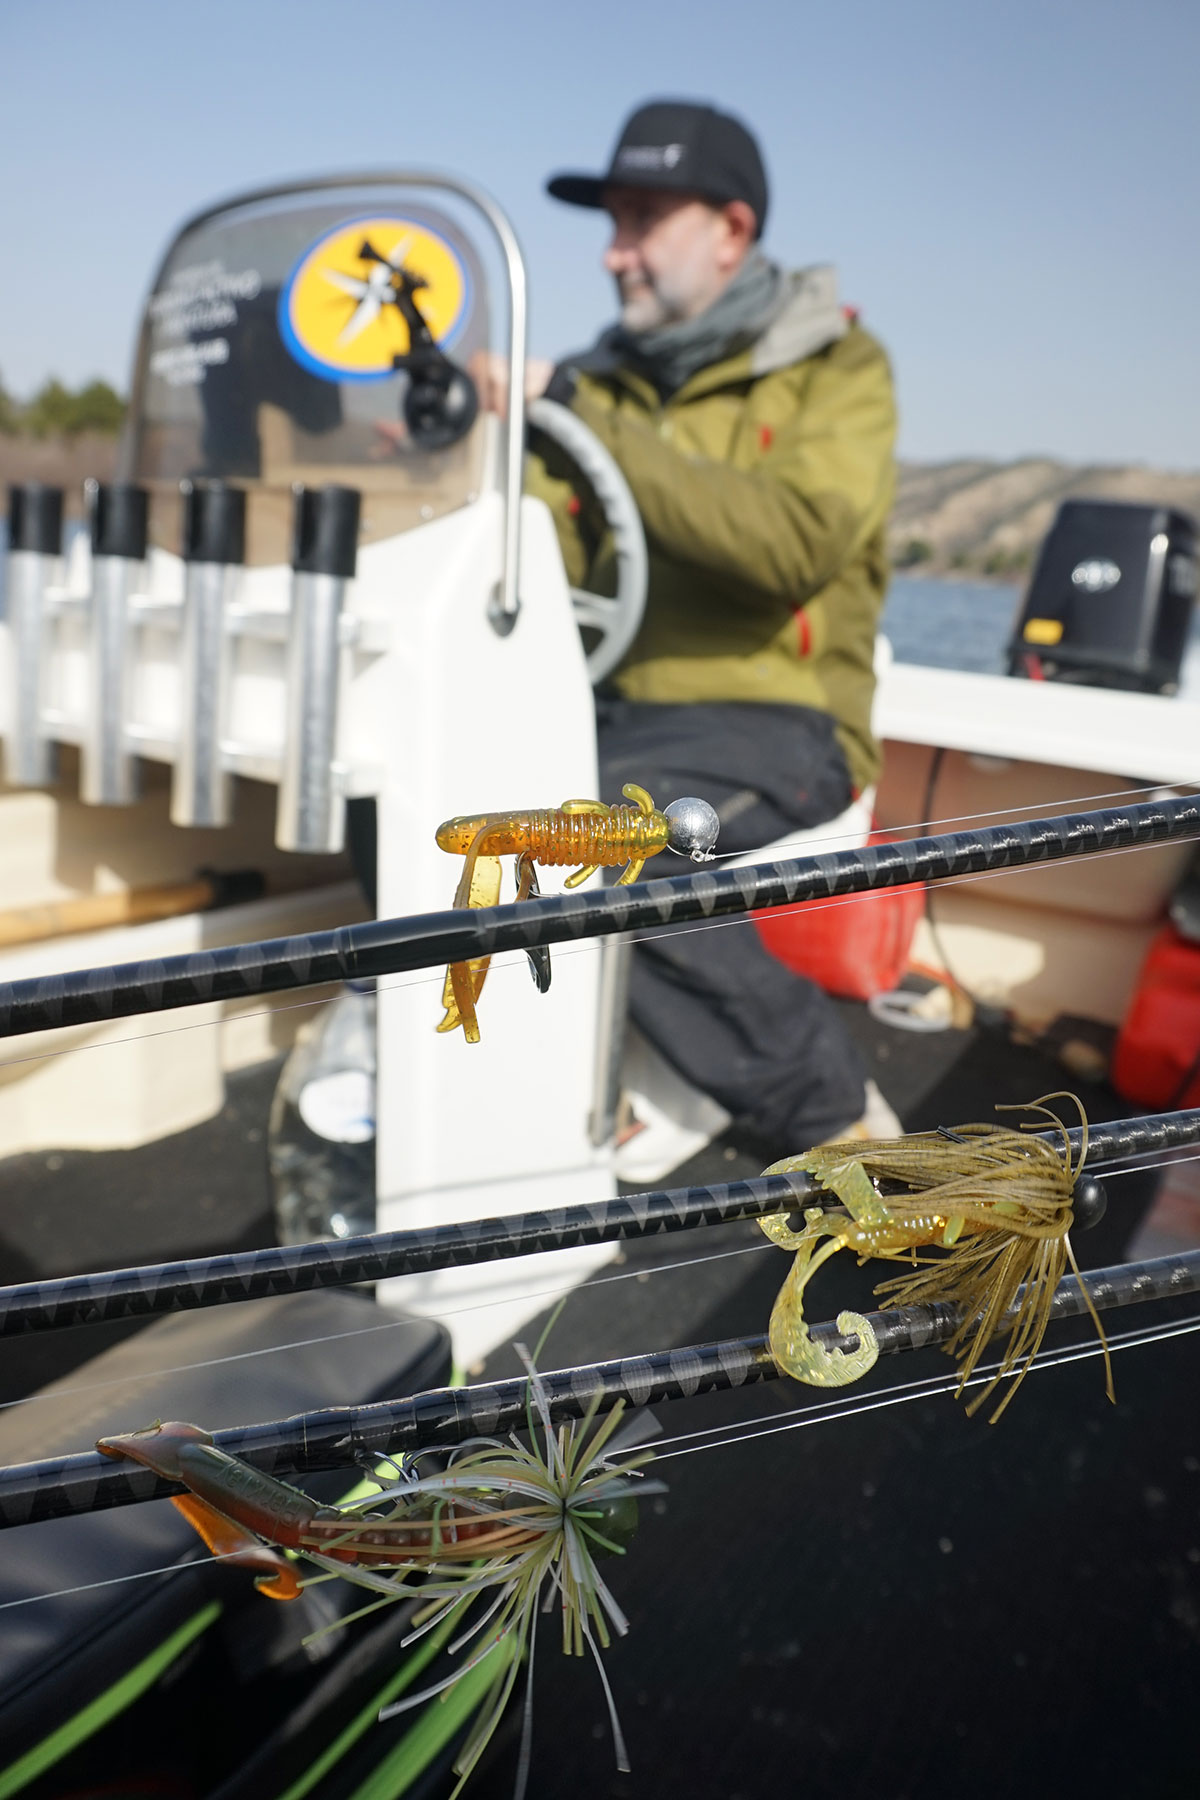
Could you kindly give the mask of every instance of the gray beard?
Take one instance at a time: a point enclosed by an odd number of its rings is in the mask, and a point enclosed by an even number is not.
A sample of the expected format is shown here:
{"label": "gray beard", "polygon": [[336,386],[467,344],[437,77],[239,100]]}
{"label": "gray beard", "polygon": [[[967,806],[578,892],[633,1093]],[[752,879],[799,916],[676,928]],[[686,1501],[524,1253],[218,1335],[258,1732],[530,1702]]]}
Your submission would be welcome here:
{"label": "gray beard", "polygon": [[751,252],[731,282],[705,311],[695,317],[636,332],[619,323],[604,334],[602,342],[646,374],[665,398],[678,390],[698,370],[750,346],[772,322],[788,298],[788,282],[782,270],[757,249]]}

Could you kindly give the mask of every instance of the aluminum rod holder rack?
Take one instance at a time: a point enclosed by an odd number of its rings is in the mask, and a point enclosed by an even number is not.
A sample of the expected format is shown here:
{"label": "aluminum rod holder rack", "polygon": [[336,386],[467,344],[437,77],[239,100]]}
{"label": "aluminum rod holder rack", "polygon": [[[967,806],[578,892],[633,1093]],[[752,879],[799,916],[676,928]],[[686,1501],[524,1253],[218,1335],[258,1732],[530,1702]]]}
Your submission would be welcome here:
{"label": "aluminum rod holder rack", "polygon": [[10,497],[7,576],[7,610],[10,639],[10,663],[8,675],[8,731],[5,746],[5,781],[13,787],[40,787],[52,784],[56,770],[56,745],[43,734],[41,719],[48,628],[46,592],[57,574],[62,548],[63,489],[34,482],[12,486]]}
{"label": "aluminum rod holder rack", "polygon": [[92,553],[88,636],[87,695],[81,753],[81,800],[93,805],[128,805],[136,799],[136,761],[125,740],[129,695],[130,635],[129,600],[141,571],[147,548],[148,496],[146,490],[129,483],[104,486],[90,482]]}
{"label": "aluminum rod holder rack", "polygon": [[230,823],[232,783],[221,757],[228,695],[230,644],[226,616],[245,554],[246,491],[223,483],[182,483],[185,580],[180,648],[180,734],[172,781],[170,815],[173,824],[188,827],[223,827]]}
{"label": "aluminum rod holder rack", "polygon": [[1191,796],[1050,817],[809,857],[644,881],[629,887],[574,892],[490,908],[453,910],[124,965],[80,970],[0,984],[0,1037],[228,999],[253,997],[333,981],[367,979],[536,946],[619,932],[658,932],[669,926],[925,881],[937,881],[1200,836],[1200,797]]}
{"label": "aluminum rod holder rack", "polygon": [[[213,1432],[214,1443],[257,1468],[280,1476],[378,1462],[380,1458],[521,1429],[525,1423],[529,1383],[520,1377],[472,1387],[439,1389],[399,1400],[324,1409],[271,1422]],[[595,1402],[603,1412],[622,1402],[640,1407],[781,1378],[763,1335],[649,1353],[540,1375],[555,1423],[581,1418]],[[183,1491],[144,1468],[91,1451],[0,1469],[0,1529],[154,1499]],[[1083,1278],[1094,1305],[1101,1311],[1200,1290],[1200,1250],[1087,1272]],[[876,1332],[881,1354],[898,1354],[945,1341],[960,1323],[957,1308],[944,1305],[878,1311],[865,1315]],[[1052,1319],[1080,1316],[1087,1309],[1079,1281],[1067,1276],[1055,1292]],[[824,1347],[846,1351],[858,1348],[857,1336],[841,1334],[833,1321],[811,1325],[811,1335]]]}
{"label": "aluminum rod holder rack", "polygon": [[[588,1204],[353,1238],[207,1256],[190,1260],[26,1283],[0,1289],[0,1339],[116,1319],[142,1318],[317,1289],[512,1259],[555,1249],[659,1236],[792,1210],[814,1195],[816,1184],[802,1172],[728,1183],[626,1195]],[[1092,1126],[1087,1169],[1118,1159],[1200,1144],[1200,1108],[1193,1110]],[[1080,1150],[1081,1130],[1070,1130],[1073,1156]],[[1040,1132],[1053,1143],[1059,1134]]]}

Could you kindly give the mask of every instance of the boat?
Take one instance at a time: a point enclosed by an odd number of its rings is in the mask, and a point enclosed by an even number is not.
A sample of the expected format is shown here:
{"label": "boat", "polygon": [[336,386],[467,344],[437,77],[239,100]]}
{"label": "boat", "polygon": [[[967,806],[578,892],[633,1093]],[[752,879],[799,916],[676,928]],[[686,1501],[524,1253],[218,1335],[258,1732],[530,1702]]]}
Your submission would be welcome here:
{"label": "boat", "polygon": [[[358,926],[369,916],[347,847],[347,802],[376,811],[378,918],[437,913],[455,885],[432,828],[459,812],[597,790],[591,686],[619,661],[644,604],[645,545],[620,473],[573,417],[540,403],[527,421],[575,456],[610,515],[622,553],[616,597],[570,592],[547,512],[521,493],[524,408],[501,421],[475,408],[468,369],[503,317],[511,395],[522,394],[526,293],[519,247],[505,214],[474,184],[421,171],[376,171],[242,193],[186,221],[151,279],[117,480],[90,495],[90,528],[62,557],[61,510],[45,490],[25,493],[11,533],[0,708],[7,783],[0,815],[12,912],[58,907],[60,930],[0,949],[2,984]],[[1191,1426],[1163,1424],[1176,1399],[1120,1366],[1139,1398],[1121,1429],[1092,1409],[1061,1454],[1081,1460],[1023,1554],[1035,1641],[1013,1637],[997,1569],[976,1564],[989,1642],[978,1644],[952,1594],[972,1510],[950,1497],[957,1446],[973,1445],[972,1505],[993,1516],[1008,1453],[1031,1485],[1050,1479],[1063,1403],[1047,1399],[1015,1452],[952,1435],[923,1404],[915,1426],[856,1424],[829,1462],[791,1444],[806,1485],[800,1501],[724,1466],[656,1501],[629,1567],[652,1593],[656,1530],[705,1569],[701,1600],[662,1579],[658,1627],[637,1604],[637,1792],[670,1791],[670,1766],[732,1672],[720,1657],[650,1696],[648,1669],[689,1631],[711,1645],[715,1611],[738,1647],[738,1725],[768,1750],[714,1749],[701,1791],[765,1793],[770,1770],[808,1760],[817,1790],[884,1782],[885,1751],[862,1756],[832,1698],[792,1705],[817,1664],[905,1750],[903,1786],[979,1751],[956,1727],[975,1695],[949,1682],[940,1725],[894,1660],[901,1626],[929,1668],[937,1632],[981,1657],[1000,1707],[1038,1706],[1033,1677],[1062,1685],[1049,1628],[1061,1582],[1110,1594],[1081,1549],[1073,1576],[1056,1561],[1071,1493],[1099,1509],[1117,1457],[1137,1454],[1151,1521],[1173,1504],[1155,1459],[1188,1464]],[[65,1795],[99,1776],[209,1796],[443,1792],[465,1711],[442,1708],[415,1743],[411,1720],[367,1730],[399,1659],[399,1622],[350,1627],[319,1587],[303,1619],[257,1605],[243,1574],[194,1566],[178,1578],[23,1607],[0,1691],[0,1794]],[[10,1358],[5,1398],[38,1395],[0,1419],[0,1463],[64,1455],[137,1415],[200,1416],[230,1425],[441,1385],[458,1371],[511,1374],[513,1337],[538,1335],[552,1293],[573,1295],[550,1343],[564,1365],[745,1329],[748,1303],[765,1319],[770,1258],[706,1266],[709,1254],[749,1251],[748,1226],[712,1233],[657,1314],[646,1315],[650,1251],[596,1243],[508,1262],[160,1320],[146,1329],[63,1333],[63,1361]],[[550,992],[532,992],[521,951],[494,958],[477,1044],[435,1035],[442,976],[380,978],[369,997],[376,1019],[374,1170],[378,1229],[401,1230],[604,1201],[625,1171],[674,1186],[758,1174],[703,1101],[622,1032],[628,948],[587,937],[554,954]],[[264,1137],[281,1058],[340,996],[328,985],[291,1006],[259,996],[46,1031],[5,1059],[0,1136],[10,1187],[42,1229],[15,1229],[10,1280],[218,1251],[272,1237]],[[905,1124],[918,1129],[1084,1080],[1100,1117],[1115,1098],[1098,1084],[1194,852],[1183,840],[1109,861],[1024,869],[936,889],[929,912],[901,893],[869,896],[841,922],[800,911],[776,947],[796,967],[815,951],[860,965],[864,920],[885,917],[890,951],[846,1008]],[[876,720],[885,774],[845,817],[743,864],[1200,788],[1200,704],[1167,692],[1172,671],[1148,662],[1143,691],[905,666],[881,647]],[[25,1528],[2,1604],[143,1571],[188,1556],[182,1524],[136,1510]],[[595,1694],[569,1698],[558,1669],[547,1678],[548,1742],[531,1791],[610,1791]],[[1150,1660],[1158,1678],[1192,1632],[1187,1525],[1170,1536],[1169,1576],[1130,1556],[1174,1623]],[[54,1244],[56,1195],[119,1190],[135,1169],[152,1202],[104,1200],[86,1248]],[[770,1586],[777,1563],[814,1607],[785,1637],[759,1634],[746,1569]],[[659,1165],[618,1156],[616,1096],[631,1085],[662,1121]],[[1097,1237],[1093,1262],[1118,1261],[1148,1212],[1152,1177]],[[1040,609],[1018,623],[1013,657],[1067,655]],[[1186,589],[1187,529],[1168,520],[1153,556]],[[1088,1682],[1104,1692],[1080,1600],[1074,1707]],[[219,1741],[195,1725],[241,1682],[247,1697]],[[475,1791],[512,1791],[502,1740]],[[866,1577],[847,1535],[892,1546]],[[748,1517],[751,1545],[733,1552],[729,1520]],[[1038,1740],[1039,1768],[1058,1770],[1061,1746]],[[1182,1368],[1187,1346],[1156,1351],[1160,1370]],[[925,978],[892,992],[911,962]],[[927,1472],[905,1485],[910,1450]]]}

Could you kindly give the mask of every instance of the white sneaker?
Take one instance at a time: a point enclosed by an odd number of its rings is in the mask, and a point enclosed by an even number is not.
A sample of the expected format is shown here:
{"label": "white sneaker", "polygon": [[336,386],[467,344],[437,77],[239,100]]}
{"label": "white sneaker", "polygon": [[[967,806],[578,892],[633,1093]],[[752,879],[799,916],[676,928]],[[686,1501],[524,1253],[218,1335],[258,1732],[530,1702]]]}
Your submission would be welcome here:
{"label": "white sneaker", "polygon": [[635,1124],[613,1154],[615,1173],[622,1182],[641,1184],[658,1182],[720,1135],[731,1122],[731,1115],[674,1069],[633,1025],[628,1026],[622,1068],[622,1087]]}
{"label": "white sneaker", "polygon": [[868,1079],[865,1085],[865,1109],[859,1124],[864,1126],[868,1139],[893,1139],[905,1135],[905,1128],[899,1117],[873,1080]]}
{"label": "white sneaker", "polygon": [[865,1085],[865,1111],[848,1129],[825,1141],[831,1143],[850,1141],[870,1141],[895,1139],[904,1135],[904,1126],[873,1080],[868,1079]]}
{"label": "white sneaker", "polygon": [[[656,1183],[706,1147],[732,1123],[732,1116],[673,1068],[634,1026],[628,1026],[622,1069],[623,1109],[630,1119],[614,1153],[614,1171],[621,1182],[640,1185]],[[904,1134],[904,1125],[872,1079],[865,1083],[864,1111],[858,1121],[829,1141],[896,1139]]]}

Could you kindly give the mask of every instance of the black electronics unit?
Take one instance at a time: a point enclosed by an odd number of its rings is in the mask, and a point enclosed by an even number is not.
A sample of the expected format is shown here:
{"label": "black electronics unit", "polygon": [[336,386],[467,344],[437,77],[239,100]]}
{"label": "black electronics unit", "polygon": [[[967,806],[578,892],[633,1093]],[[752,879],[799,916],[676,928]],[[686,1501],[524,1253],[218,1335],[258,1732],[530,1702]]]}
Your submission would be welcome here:
{"label": "black electronics unit", "polygon": [[1064,501],[1043,544],[1009,644],[1009,674],[1149,692],[1171,693],[1177,689],[1197,588],[1198,526],[1188,514],[1168,507],[1087,500]]}

